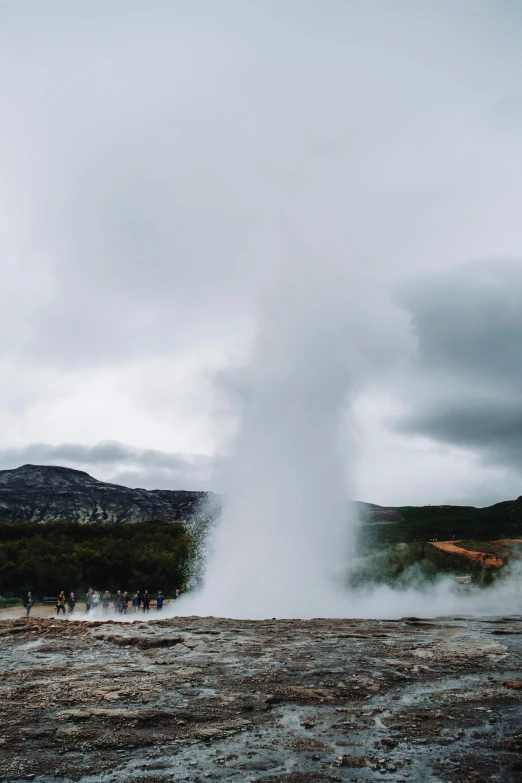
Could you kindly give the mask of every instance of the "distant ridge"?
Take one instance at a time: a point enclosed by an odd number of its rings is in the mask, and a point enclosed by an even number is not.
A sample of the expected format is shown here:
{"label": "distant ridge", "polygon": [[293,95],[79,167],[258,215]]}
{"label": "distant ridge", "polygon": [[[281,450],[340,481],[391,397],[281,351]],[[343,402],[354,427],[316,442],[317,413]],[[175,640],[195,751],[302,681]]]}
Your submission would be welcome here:
{"label": "distant ridge", "polygon": [[[205,525],[209,513],[197,514],[204,501],[214,499],[213,493],[200,491],[134,489],[97,480],[84,471],[58,466],[25,465],[18,468],[0,471],[0,523],[42,523],[60,521],[76,521],[80,523],[99,523],[128,524],[159,521],[167,522],[180,521],[189,527]],[[362,530],[370,540],[397,541],[412,541],[437,537],[441,540],[461,537],[487,540],[522,537],[522,496],[516,500],[502,502],[486,508],[459,506],[386,507],[360,502],[353,503],[358,517],[363,524]],[[350,513],[347,507],[347,522]]]}
{"label": "distant ridge", "polygon": [[207,496],[207,492],[134,489],[97,480],[84,471],[58,466],[38,466],[29,464],[10,470],[0,470],[0,522],[15,523],[19,522],[36,523],[64,520],[85,523],[104,523],[124,524],[151,521],[190,521],[199,505]]}
{"label": "distant ridge", "polygon": [[[81,523],[106,523],[125,524],[152,521],[182,521],[189,524],[202,500],[212,496],[209,492],[135,489],[98,480],[83,471],[61,466],[43,466],[27,464],[14,469],[0,471],[0,522],[17,523],[38,523],[56,521],[77,521]],[[389,524],[401,522],[403,518],[396,510],[367,503],[355,502],[356,510],[362,522],[366,524]]]}

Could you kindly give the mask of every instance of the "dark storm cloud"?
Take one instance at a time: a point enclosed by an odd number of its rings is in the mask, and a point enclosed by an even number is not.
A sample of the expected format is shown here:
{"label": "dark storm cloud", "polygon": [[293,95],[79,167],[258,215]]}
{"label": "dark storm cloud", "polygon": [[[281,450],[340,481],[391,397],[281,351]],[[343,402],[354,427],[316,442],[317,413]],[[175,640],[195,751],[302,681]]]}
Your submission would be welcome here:
{"label": "dark storm cloud", "polygon": [[41,443],[30,444],[19,448],[4,449],[0,451],[0,469],[10,469],[25,464],[58,465],[86,470],[99,479],[101,473],[104,479],[134,486],[142,486],[146,488],[185,489],[203,489],[208,486],[214,461],[210,457],[203,455],[174,454],[150,449],[138,449],[119,442],[107,441],[90,446],[79,444],[62,444],[56,445]]}
{"label": "dark storm cloud", "polygon": [[399,426],[403,432],[424,435],[441,441],[475,450],[487,459],[514,465],[522,465],[522,262],[498,260],[478,262],[414,284],[403,295],[403,301],[411,314],[413,328],[418,342],[415,355],[414,402],[409,405],[409,412]]}
{"label": "dark storm cloud", "polygon": [[417,359],[420,369],[431,372],[447,372],[497,387],[504,384],[509,388],[522,390],[522,261],[493,260],[475,263],[417,283],[406,291],[403,300],[412,315],[412,324],[418,339]]}
{"label": "dark storm cloud", "polygon": [[496,400],[492,398],[480,401],[467,398],[463,392],[463,399],[440,401],[435,408],[426,408],[417,413],[411,413],[402,429],[411,433],[424,435],[465,447],[486,451],[492,457],[505,461],[522,463],[522,400],[518,402],[508,402],[500,398]]}

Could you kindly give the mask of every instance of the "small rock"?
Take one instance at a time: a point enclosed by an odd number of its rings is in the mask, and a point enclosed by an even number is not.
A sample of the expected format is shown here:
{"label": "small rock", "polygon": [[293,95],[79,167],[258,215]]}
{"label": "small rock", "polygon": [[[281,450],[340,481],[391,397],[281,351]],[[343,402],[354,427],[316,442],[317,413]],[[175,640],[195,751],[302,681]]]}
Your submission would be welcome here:
{"label": "small rock", "polygon": [[522,689],[522,681],[510,680],[506,680],[501,684],[506,687],[512,689]]}
{"label": "small rock", "polygon": [[356,768],[362,768],[370,765],[371,761],[365,757],[339,756],[337,759],[341,766]]}

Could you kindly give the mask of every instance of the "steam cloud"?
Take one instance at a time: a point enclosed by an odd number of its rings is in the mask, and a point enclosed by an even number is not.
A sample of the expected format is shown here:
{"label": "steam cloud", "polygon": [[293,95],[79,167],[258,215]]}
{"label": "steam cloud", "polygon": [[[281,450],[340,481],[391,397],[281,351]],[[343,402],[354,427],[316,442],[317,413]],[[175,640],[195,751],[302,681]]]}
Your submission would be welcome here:
{"label": "steam cloud", "polygon": [[[338,616],[391,618],[412,614],[488,613],[516,607],[516,585],[508,580],[499,589],[459,596],[452,581],[443,580],[435,586],[424,584],[421,578],[406,591],[383,587],[349,591],[345,577],[354,556],[357,522],[349,502],[348,467],[340,456],[339,441],[346,432],[346,412],[360,382],[374,365],[382,363],[382,352],[393,355],[389,336],[372,334],[371,303],[378,301],[378,289],[367,287],[368,277],[348,262],[306,258],[285,267],[282,279],[264,303],[258,338],[249,365],[244,368],[242,423],[231,455],[221,479],[224,502],[220,519],[210,540],[202,590],[175,603],[177,612],[242,618]],[[360,302],[364,301],[367,310],[363,319]]]}
{"label": "steam cloud", "polygon": [[345,469],[338,447],[344,414],[354,375],[354,355],[346,340],[351,315],[349,304],[350,267],[305,258],[299,265],[286,266],[276,292],[264,301],[259,334],[250,363],[243,372],[248,380],[242,422],[233,453],[220,478],[225,500],[221,519],[213,537],[203,591],[187,603],[189,612],[245,617],[323,615],[335,612],[349,613],[349,596],[340,589],[355,526],[347,526],[348,498],[344,479]]}

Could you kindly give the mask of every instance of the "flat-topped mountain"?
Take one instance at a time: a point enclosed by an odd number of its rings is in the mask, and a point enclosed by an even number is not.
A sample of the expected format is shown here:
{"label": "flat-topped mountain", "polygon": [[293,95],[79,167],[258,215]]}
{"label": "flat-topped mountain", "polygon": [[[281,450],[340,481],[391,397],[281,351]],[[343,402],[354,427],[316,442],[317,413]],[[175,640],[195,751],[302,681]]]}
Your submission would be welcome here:
{"label": "flat-topped mountain", "polygon": [[16,469],[0,471],[0,522],[24,522],[35,523],[62,520],[89,523],[105,522],[114,523],[132,523],[148,521],[190,521],[200,502],[208,496],[207,492],[133,489],[119,485],[99,481],[83,471],[57,466],[25,465]]}

